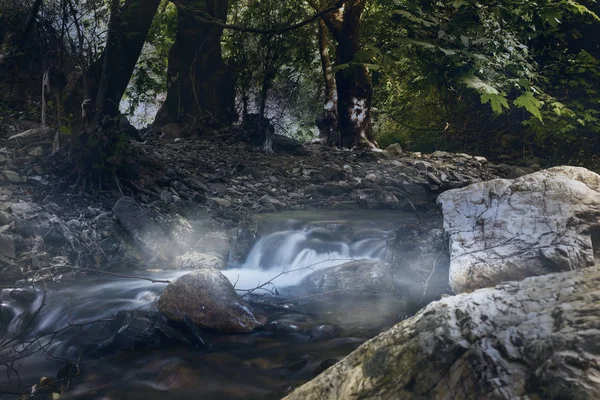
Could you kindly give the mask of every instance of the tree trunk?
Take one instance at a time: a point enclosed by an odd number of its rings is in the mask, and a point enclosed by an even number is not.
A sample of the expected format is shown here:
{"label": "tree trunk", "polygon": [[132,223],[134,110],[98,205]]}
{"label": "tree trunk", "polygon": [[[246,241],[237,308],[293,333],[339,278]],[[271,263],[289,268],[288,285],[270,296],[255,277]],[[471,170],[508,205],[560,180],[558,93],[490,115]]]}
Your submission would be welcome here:
{"label": "tree trunk", "polygon": [[192,128],[202,126],[217,126],[229,125],[235,118],[234,88],[232,76],[222,58],[220,41],[223,29],[212,24],[201,23],[194,18],[194,14],[203,13],[225,22],[228,6],[228,0],[180,0],[175,2],[178,12],[178,26],[176,39],[169,56],[167,99],[154,120],[157,127],[174,122]]}
{"label": "tree trunk", "polygon": [[26,43],[32,30],[34,23],[43,2],[42,0],[35,0],[32,8],[29,13],[23,29],[21,33],[17,44],[19,50]]}
{"label": "tree trunk", "polygon": [[342,146],[347,147],[362,146],[375,147],[371,121],[372,93],[372,87],[369,74],[364,65],[353,64],[359,48],[360,23],[366,0],[349,0],[344,9],[341,33],[338,37],[338,44],[336,50],[336,61],[337,65],[351,64],[346,68],[339,69],[336,73],[336,79],[338,95],[338,115],[340,128],[342,136]]}
{"label": "tree trunk", "polygon": [[113,117],[118,115],[120,102],[127,87],[140,55],[151,25],[161,0],[127,0],[121,8],[115,21],[114,27],[111,32],[114,39],[111,44],[107,43],[103,56],[96,60],[82,76],[73,91],[66,100],[64,109],[66,116],[72,115],[73,121],[78,121],[81,113],[81,105],[85,99],[97,100],[99,88],[103,73],[105,55],[112,50],[112,55],[108,57],[110,72],[110,76],[107,76],[105,97],[102,106],[102,113]]}
{"label": "tree trunk", "polygon": [[324,90],[325,94],[324,111],[317,119],[317,126],[322,137],[326,140],[327,144],[335,146],[341,146],[341,141],[337,118],[337,106],[338,102],[337,91],[335,76],[332,69],[329,51],[329,42],[327,28],[323,20],[318,20],[318,36],[319,50],[321,61],[324,80]]}
{"label": "tree trunk", "polygon": [[[364,65],[355,64],[355,56],[359,49],[359,41],[361,17],[367,0],[349,0],[344,3],[344,7],[337,12],[326,14],[323,18],[324,22],[336,41],[336,65],[346,65],[335,73],[338,99],[337,114],[342,146],[348,148],[357,146],[375,148],[374,138],[371,123],[372,87],[369,74]],[[322,8],[322,4],[318,5],[312,0],[309,2],[316,9]],[[326,5],[331,6],[334,2],[330,0],[325,0]]]}

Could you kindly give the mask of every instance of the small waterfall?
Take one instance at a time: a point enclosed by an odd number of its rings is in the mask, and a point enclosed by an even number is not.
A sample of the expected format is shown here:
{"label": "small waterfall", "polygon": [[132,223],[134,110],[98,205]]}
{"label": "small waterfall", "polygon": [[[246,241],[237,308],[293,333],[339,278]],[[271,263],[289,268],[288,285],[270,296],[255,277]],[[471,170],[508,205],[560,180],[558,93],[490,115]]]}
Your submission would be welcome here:
{"label": "small waterfall", "polygon": [[315,270],[321,269],[338,265],[357,259],[368,259],[381,260],[385,257],[386,245],[391,231],[377,230],[373,229],[355,232],[337,226],[333,229],[324,228],[320,226],[314,227],[309,226],[300,230],[289,230],[272,233],[265,236],[258,241],[249,254],[243,266],[222,272],[240,289],[250,289],[275,278],[274,283],[279,288],[293,285]]}

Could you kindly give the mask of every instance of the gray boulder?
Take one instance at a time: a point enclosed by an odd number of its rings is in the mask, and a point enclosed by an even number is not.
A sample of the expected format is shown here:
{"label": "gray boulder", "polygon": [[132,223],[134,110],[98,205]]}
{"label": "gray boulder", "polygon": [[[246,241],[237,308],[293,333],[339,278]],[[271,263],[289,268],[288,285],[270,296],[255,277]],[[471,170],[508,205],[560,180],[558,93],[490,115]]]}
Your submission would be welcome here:
{"label": "gray boulder", "polygon": [[571,270],[595,265],[592,236],[600,227],[600,176],[583,168],[571,167],[557,167],[524,176],[513,180],[499,179],[474,184],[464,188],[447,191],[438,197],[444,216],[444,227],[450,239],[451,260],[450,267],[450,285],[456,293],[494,285],[504,281],[521,279],[530,276]]}
{"label": "gray boulder", "polygon": [[181,322],[188,318],[197,325],[206,328],[224,332],[250,332],[257,328],[263,326],[261,322],[255,317],[248,303],[243,300],[236,292],[233,286],[225,276],[215,269],[206,268],[184,275],[168,285],[158,302],[159,310],[170,320]]}
{"label": "gray boulder", "polygon": [[600,355],[598,323],[600,319],[600,269],[594,268],[529,278],[520,282],[513,282],[447,298],[431,304],[416,315],[365,343],[343,360],[289,395],[285,400],[388,399],[392,400],[415,399],[600,399]]}
{"label": "gray boulder", "polygon": [[345,295],[369,295],[392,294],[396,293],[397,289],[391,270],[388,265],[372,260],[356,260],[337,266],[322,269],[314,272],[307,276],[299,283],[299,287],[312,294],[320,294],[338,292],[344,292]]}
{"label": "gray boulder", "polygon": [[176,257],[175,262],[175,267],[178,269],[202,269],[204,268],[221,269],[225,266],[224,258],[216,254],[208,253],[192,252],[188,252],[184,254]]}

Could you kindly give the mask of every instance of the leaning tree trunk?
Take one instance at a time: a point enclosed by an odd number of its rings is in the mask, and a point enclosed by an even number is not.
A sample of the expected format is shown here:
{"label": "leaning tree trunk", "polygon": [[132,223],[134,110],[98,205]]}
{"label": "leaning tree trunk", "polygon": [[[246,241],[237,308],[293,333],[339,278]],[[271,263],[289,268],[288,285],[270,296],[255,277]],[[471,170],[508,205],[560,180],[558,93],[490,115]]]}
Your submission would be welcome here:
{"label": "leaning tree trunk", "polygon": [[[365,66],[356,63],[355,57],[359,49],[359,41],[361,17],[367,0],[349,0],[344,3],[344,7],[337,12],[324,15],[323,20],[336,41],[336,65],[345,67],[340,69],[335,73],[336,78],[338,101],[337,114],[342,146],[350,148],[357,146],[375,148],[371,119],[372,95],[372,86],[369,74]],[[321,9],[324,3],[329,6],[333,5],[336,1],[326,0],[319,5],[313,0],[308,1],[315,9]]]}
{"label": "leaning tree trunk", "polygon": [[[106,46],[104,55],[94,62],[82,76],[71,93],[65,101],[64,110],[66,115],[72,115],[74,125],[78,125],[79,118],[81,114],[81,106],[84,100],[88,99],[97,102],[99,87],[104,73],[106,87],[101,104],[95,104],[94,108],[101,108],[101,113],[113,117],[118,115],[120,102],[125,92],[140,55],[151,25],[161,0],[127,0],[120,9],[112,30],[109,34],[111,38],[111,44]],[[104,61],[107,52],[113,52],[108,58],[108,66]],[[106,65],[110,71],[106,71]],[[111,76],[106,76],[107,72]]]}
{"label": "leaning tree trunk", "polygon": [[168,82],[167,97],[155,120],[155,125],[160,126],[170,123],[177,123],[191,128],[198,127],[229,125],[235,118],[234,86],[232,76],[222,57],[220,41],[223,29],[215,25],[201,22],[196,19],[195,15],[206,14],[223,22],[227,18],[228,0],[179,0],[174,2],[178,11],[178,28],[175,42],[169,54]]}
{"label": "leaning tree trunk", "polygon": [[318,20],[318,36],[319,50],[324,80],[324,109],[322,113],[317,119],[317,126],[319,129],[321,137],[323,137],[329,145],[337,146],[341,146],[341,140],[339,132],[337,113],[337,107],[338,103],[337,90],[335,76],[332,69],[329,51],[329,40],[326,26],[323,20]]}

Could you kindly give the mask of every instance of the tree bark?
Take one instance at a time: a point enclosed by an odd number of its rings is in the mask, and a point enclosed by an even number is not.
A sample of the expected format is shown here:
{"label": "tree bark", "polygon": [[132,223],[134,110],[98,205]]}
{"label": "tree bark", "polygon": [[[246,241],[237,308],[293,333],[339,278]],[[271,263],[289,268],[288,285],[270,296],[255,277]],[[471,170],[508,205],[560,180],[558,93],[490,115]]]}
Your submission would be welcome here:
{"label": "tree bark", "polygon": [[[324,15],[323,20],[337,43],[336,50],[336,65],[345,67],[339,69],[335,74],[337,87],[338,102],[337,113],[342,146],[350,148],[357,146],[372,148],[376,147],[371,123],[372,87],[369,74],[365,66],[355,63],[355,57],[359,49],[360,26],[362,14],[367,0],[349,0],[344,3],[343,8],[336,12]],[[308,2],[315,8],[322,8],[312,0]],[[326,0],[331,4],[333,0]]]}
{"label": "tree bark", "polygon": [[322,137],[326,140],[327,144],[335,146],[341,146],[341,141],[337,118],[337,107],[338,101],[336,80],[332,69],[329,51],[329,41],[327,28],[323,20],[318,20],[318,36],[319,50],[322,67],[322,71],[324,79],[324,111],[317,119],[317,126]]}
{"label": "tree bark", "polygon": [[223,28],[213,24],[198,22],[194,15],[204,13],[225,22],[228,8],[228,0],[179,0],[174,2],[178,11],[178,26],[176,39],[169,56],[167,99],[155,118],[155,125],[160,126],[170,123],[176,123],[190,127],[212,126],[216,127],[230,124],[235,118],[234,88],[232,76],[222,57],[220,44]]}
{"label": "tree bark", "polygon": [[110,75],[106,77],[106,90],[102,107],[102,113],[113,117],[118,115],[120,102],[127,87],[140,55],[151,25],[161,0],[127,0],[118,13],[112,32],[109,32],[109,40],[112,33],[114,38],[106,47],[103,56],[96,60],[82,76],[73,91],[66,100],[64,109],[67,116],[71,113],[73,120],[78,122],[82,103],[85,99],[98,100],[99,87],[104,71],[104,60],[107,52],[112,51],[112,55],[108,56]]}

